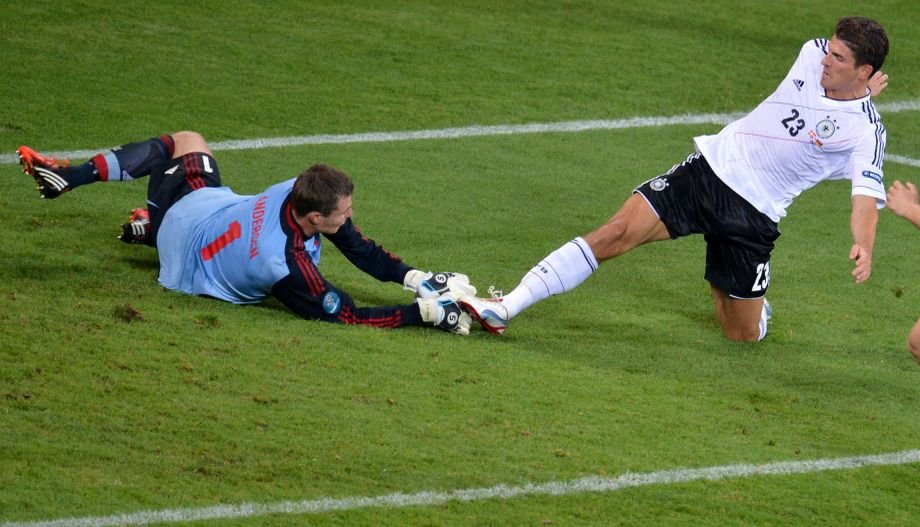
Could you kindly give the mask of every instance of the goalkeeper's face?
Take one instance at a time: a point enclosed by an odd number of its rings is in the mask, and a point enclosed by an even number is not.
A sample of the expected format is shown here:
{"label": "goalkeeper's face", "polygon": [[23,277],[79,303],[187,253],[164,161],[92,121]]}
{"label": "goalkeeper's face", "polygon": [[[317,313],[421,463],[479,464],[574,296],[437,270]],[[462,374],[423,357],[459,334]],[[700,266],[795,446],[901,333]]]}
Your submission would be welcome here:
{"label": "goalkeeper's face", "polygon": [[318,232],[325,234],[335,234],[339,229],[352,215],[352,196],[347,196],[339,199],[337,206],[327,215],[317,215],[317,219],[315,222],[315,227]]}

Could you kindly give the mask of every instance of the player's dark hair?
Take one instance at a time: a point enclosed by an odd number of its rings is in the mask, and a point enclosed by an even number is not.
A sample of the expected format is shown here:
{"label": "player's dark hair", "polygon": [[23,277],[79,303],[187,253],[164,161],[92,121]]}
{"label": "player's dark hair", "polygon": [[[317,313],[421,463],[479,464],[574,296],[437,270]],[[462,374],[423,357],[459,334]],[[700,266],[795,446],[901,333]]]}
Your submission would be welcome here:
{"label": "player's dark hair", "polygon": [[293,185],[292,194],[292,205],[295,211],[300,217],[314,211],[326,217],[338,206],[339,200],[352,195],[354,187],[353,182],[344,172],[324,164],[315,164],[300,174]]}
{"label": "player's dark hair", "polygon": [[856,67],[869,63],[873,68],[873,74],[881,68],[889,51],[889,41],[884,28],[877,21],[864,17],[853,16],[843,18],[838,21],[834,34],[839,39],[845,42],[854,55]]}

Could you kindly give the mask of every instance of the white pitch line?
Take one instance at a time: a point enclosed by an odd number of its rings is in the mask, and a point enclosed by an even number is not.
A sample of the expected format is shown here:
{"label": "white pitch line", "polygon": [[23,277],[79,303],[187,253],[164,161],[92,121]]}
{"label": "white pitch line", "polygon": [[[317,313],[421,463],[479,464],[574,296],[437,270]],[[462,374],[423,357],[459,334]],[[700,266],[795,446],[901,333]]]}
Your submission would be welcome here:
{"label": "white pitch line", "polygon": [[898,163],[907,165],[915,167],[920,167],[920,160],[898,155],[885,153],[885,161]]}
{"label": "white pitch line", "polygon": [[271,515],[321,514],[329,512],[381,507],[388,508],[441,505],[450,502],[467,502],[491,499],[510,499],[527,496],[559,496],[592,492],[610,492],[641,486],[676,484],[704,480],[720,480],[734,478],[776,475],[789,475],[855,469],[871,466],[885,466],[909,464],[920,462],[920,449],[885,454],[811,460],[777,462],[759,465],[744,464],[669,470],[646,473],[630,473],[614,478],[592,476],[566,481],[553,481],[539,484],[507,485],[446,491],[423,491],[409,494],[397,493],[369,497],[323,498],[310,500],[267,503],[246,503],[234,505],[218,505],[209,507],[146,511],[105,516],[55,519],[30,522],[4,522],[0,527],[116,527],[197,521],[260,517]]}
{"label": "white pitch line", "polygon": [[[550,123],[536,123],[516,125],[475,125],[464,127],[408,131],[356,133],[356,134],[298,136],[222,141],[208,143],[212,151],[245,150],[313,145],[382,142],[390,142],[416,140],[449,139],[472,137],[560,132],[573,132],[691,124],[726,124],[744,114],[713,114],[685,115],[669,117],[640,117],[615,120],[601,120],[569,121]],[[60,158],[75,159],[89,158],[106,149],[48,152],[47,155]],[[18,163],[17,154],[0,154],[0,163],[7,164]]]}
{"label": "white pitch line", "polygon": [[[413,140],[450,139],[470,137],[548,133],[570,133],[574,132],[682,125],[711,124],[723,125],[741,117],[744,113],[689,114],[666,117],[638,117],[614,120],[591,120],[513,125],[473,126],[426,130],[394,132],[375,132],[354,134],[297,136],[223,141],[210,143],[212,151],[231,150],[246,150],[311,145],[404,141]],[[920,110],[920,100],[877,104],[880,113],[895,113]],[[54,157],[73,159],[87,159],[107,148],[54,152],[46,153]],[[917,166],[920,162],[910,158],[888,154],[886,160]],[[18,164],[17,154],[1,154],[0,164]]]}

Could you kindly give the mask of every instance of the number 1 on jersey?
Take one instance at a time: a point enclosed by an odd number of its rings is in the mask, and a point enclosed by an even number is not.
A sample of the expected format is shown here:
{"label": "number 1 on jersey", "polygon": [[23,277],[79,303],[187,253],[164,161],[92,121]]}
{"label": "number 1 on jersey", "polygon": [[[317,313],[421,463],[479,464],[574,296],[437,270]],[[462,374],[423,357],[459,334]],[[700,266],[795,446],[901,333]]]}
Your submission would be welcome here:
{"label": "number 1 on jersey", "polygon": [[241,237],[241,224],[237,221],[233,221],[229,226],[228,230],[201,250],[202,260],[207,261],[211,259],[220,251],[232,242]]}

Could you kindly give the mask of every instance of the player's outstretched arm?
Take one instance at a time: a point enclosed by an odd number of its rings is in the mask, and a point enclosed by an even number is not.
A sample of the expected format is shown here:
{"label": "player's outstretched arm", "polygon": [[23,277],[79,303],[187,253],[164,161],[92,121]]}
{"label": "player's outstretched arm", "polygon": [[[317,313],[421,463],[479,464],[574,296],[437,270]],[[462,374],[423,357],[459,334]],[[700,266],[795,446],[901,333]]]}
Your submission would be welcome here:
{"label": "player's outstretched arm", "polygon": [[872,253],[874,248],[878,218],[878,211],[875,198],[867,196],[857,195],[852,197],[851,230],[854,242],[851,248],[849,256],[850,260],[854,261],[855,266],[852,273],[856,283],[862,283],[869,279],[872,269]]}

